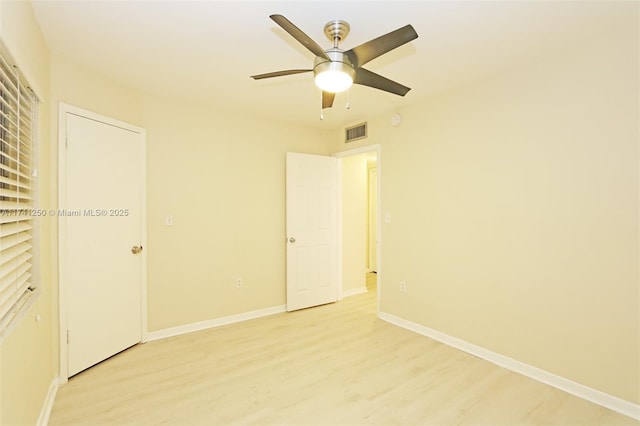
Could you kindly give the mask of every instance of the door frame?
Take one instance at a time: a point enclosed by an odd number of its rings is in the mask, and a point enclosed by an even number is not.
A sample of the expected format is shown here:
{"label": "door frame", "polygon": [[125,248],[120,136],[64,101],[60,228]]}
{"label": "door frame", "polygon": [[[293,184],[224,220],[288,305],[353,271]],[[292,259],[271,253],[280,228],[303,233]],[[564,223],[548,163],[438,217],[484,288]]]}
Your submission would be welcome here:
{"label": "door frame", "polygon": [[[147,247],[147,207],[146,203],[147,195],[146,168],[146,129],[67,104],[61,102],[59,106],[58,123],[58,211],[66,209],[66,189],[67,185],[66,174],[66,167],[67,161],[66,152],[67,114],[71,114],[134,132],[138,134],[140,139],[141,157],[140,169],[141,173],[141,213],[141,229],[140,242],[143,247]],[[59,331],[59,371],[58,384],[65,384],[68,380],[68,366],[67,335],[68,323],[67,319],[68,307],[67,291],[68,287],[67,264],[67,231],[65,217],[58,215],[57,220],[58,242],[58,309]],[[140,252],[141,258],[140,284],[141,302],[140,310],[141,316],[141,342],[147,341],[147,250]]]}
{"label": "door frame", "polygon": [[382,282],[381,277],[382,242],[381,211],[381,191],[382,151],[380,143],[344,151],[337,152],[332,155],[338,159],[338,242],[338,301],[343,300],[343,220],[342,187],[343,187],[342,164],[342,158],[369,153],[376,153],[377,169],[377,202],[376,208],[377,212],[376,223],[377,240],[376,255],[377,270],[376,277],[376,287],[377,291],[376,300],[376,315],[380,317],[380,309],[381,287]]}

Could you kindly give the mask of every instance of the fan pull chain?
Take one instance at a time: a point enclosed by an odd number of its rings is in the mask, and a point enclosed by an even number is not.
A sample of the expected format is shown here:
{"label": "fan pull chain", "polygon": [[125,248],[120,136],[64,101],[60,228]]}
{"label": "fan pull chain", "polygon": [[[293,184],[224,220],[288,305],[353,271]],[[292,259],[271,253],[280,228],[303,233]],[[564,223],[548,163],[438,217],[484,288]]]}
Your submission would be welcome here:
{"label": "fan pull chain", "polygon": [[320,102],[320,120],[324,120],[323,109],[323,95],[321,91]]}
{"label": "fan pull chain", "polygon": [[349,110],[350,108],[350,89],[348,89],[347,92],[347,100],[346,109]]}

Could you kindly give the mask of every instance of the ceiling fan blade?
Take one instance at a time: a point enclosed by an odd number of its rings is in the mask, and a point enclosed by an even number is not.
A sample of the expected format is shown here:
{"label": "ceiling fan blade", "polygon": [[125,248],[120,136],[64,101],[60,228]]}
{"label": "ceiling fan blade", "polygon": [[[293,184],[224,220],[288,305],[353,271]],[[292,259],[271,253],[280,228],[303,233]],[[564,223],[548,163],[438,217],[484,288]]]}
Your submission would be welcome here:
{"label": "ceiling fan blade", "polygon": [[382,76],[362,68],[357,68],[355,76],[354,83],[371,87],[378,89],[401,96],[405,96],[411,89],[403,85],[388,79]]}
{"label": "ceiling fan blade", "polygon": [[335,93],[334,93],[323,91],[322,94],[322,109],[329,108],[331,108],[333,104],[335,96]]}
{"label": "ceiling fan blade", "polygon": [[261,74],[252,76],[250,77],[256,80],[275,77],[283,76],[302,73],[314,71],[311,69],[295,69],[293,70],[286,70]]}
{"label": "ceiling fan blade", "polygon": [[357,68],[376,58],[412,40],[416,39],[418,35],[415,30],[410,24],[362,44],[347,51],[345,53]]}
{"label": "ceiling fan blade", "polygon": [[269,17],[299,42],[305,46],[309,50],[317,56],[330,60],[329,56],[326,53],[320,46],[301,30],[288,20],[288,19],[281,15],[274,14]]}

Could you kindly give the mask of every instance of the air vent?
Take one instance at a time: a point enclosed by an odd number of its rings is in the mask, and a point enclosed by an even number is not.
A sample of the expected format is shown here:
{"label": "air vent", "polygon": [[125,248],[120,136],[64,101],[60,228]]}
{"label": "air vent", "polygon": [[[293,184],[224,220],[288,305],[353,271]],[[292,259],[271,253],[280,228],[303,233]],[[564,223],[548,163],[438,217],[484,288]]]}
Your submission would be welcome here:
{"label": "air vent", "polygon": [[365,138],[367,137],[367,124],[366,122],[345,129],[345,143],[353,142],[353,141]]}

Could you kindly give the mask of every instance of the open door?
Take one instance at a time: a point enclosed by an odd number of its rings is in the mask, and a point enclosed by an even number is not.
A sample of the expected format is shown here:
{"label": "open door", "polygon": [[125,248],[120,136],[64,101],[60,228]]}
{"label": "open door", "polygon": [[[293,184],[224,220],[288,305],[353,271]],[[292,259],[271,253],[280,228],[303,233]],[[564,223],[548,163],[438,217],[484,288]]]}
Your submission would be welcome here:
{"label": "open door", "polygon": [[337,158],[305,154],[287,153],[286,160],[286,209],[287,255],[287,311],[291,311],[333,302],[337,301],[338,291],[337,220]]}

